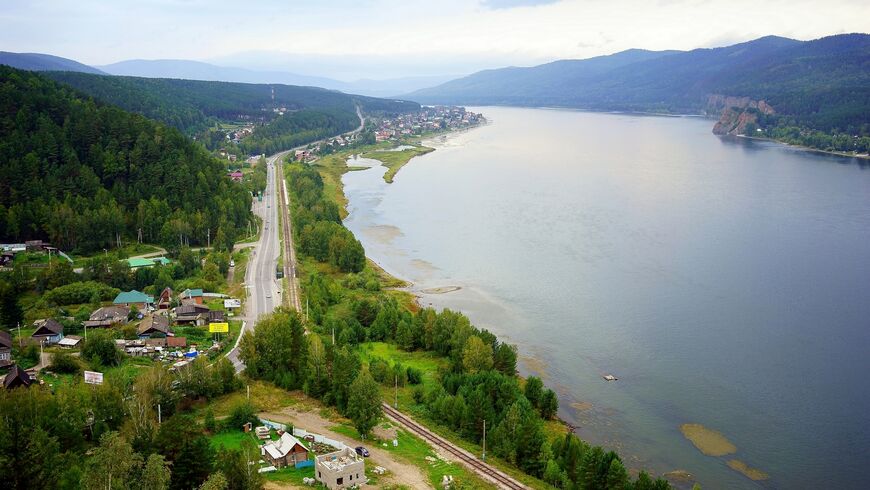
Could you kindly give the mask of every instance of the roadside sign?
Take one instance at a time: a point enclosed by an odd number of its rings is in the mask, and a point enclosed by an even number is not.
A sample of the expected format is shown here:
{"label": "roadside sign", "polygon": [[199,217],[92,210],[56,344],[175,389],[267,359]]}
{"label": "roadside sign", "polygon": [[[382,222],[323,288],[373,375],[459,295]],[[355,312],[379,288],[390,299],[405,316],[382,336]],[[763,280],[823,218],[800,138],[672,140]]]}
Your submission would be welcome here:
{"label": "roadside sign", "polygon": [[228,333],[228,323],[209,323],[209,333]]}
{"label": "roadside sign", "polygon": [[85,383],[90,384],[94,384],[99,385],[103,384],[103,373],[99,372],[89,371],[84,371],[84,379]]}
{"label": "roadside sign", "polygon": [[225,299],[224,302],[224,307],[228,309],[233,308],[239,308],[241,307],[241,303],[240,299]]}

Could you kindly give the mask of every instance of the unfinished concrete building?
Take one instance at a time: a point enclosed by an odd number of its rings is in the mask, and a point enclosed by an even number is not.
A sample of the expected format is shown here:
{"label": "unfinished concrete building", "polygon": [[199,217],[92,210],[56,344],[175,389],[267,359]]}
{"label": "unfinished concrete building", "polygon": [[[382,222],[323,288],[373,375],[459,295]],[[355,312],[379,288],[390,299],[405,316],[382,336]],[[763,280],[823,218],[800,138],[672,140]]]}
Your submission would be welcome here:
{"label": "unfinished concrete building", "polygon": [[315,469],[315,478],[331,490],[343,489],[357,485],[362,486],[366,481],[364,459],[351,448],[347,447],[334,452],[316,456]]}

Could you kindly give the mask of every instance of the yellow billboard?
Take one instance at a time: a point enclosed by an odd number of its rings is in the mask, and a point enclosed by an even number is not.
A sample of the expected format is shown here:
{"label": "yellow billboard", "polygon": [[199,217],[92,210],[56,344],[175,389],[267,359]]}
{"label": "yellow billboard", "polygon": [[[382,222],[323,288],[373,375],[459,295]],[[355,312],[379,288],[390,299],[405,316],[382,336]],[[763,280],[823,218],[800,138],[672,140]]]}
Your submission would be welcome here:
{"label": "yellow billboard", "polygon": [[228,333],[228,323],[209,323],[209,333]]}

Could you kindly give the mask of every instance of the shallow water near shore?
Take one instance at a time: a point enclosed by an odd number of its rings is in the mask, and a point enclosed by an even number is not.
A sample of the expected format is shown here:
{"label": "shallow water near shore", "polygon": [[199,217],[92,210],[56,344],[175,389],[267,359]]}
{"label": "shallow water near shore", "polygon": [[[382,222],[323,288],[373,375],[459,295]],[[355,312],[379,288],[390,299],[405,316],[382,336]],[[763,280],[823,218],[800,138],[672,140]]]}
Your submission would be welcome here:
{"label": "shallow water near shore", "polygon": [[[383,166],[347,173],[343,178],[349,203],[346,224],[364,244],[368,255],[389,273],[412,282],[422,304],[461,310],[479,325],[520,346],[522,372],[539,375],[560,394],[560,414],[584,439],[619,450],[629,468],[645,467],[659,474],[678,469],[690,472],[706,488],[861,487],[870,440],[870,359],[870,169],[865,161],[806,152],[768,142],[719,138],[711,134],[712,121],[695,118],[666,118],[533,109],[475,108],[491,121],[487,126],[425,143],[437,151],[411,160],[388,185],[382,180]],[[698,424],[733,443],[736,451],[720,456],[706,456],[680,431],[683,424]],[[606,383],[600,376],[614,373],[620,381]],[[769,479],[754,481],[747,474]]]}

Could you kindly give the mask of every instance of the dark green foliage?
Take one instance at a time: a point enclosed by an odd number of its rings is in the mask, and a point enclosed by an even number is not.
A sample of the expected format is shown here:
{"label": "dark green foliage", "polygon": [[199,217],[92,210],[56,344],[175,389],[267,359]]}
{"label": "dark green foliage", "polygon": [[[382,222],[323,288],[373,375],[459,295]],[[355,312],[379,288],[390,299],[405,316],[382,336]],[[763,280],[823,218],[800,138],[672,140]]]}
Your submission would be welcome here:
{"label": "dark green foliage", "polygon": [[254,426],[259,425],[259,420],[253,406],[247,402],[242,402],[234,405],[227,417],[223,422],[225,430],[236,431],[242,430],[245,424],[250,423]]}
{"label": "dark green foliage", "polygon": [[95,365],[109,367],[118,365],[124,355],[115,344],[111,330],[93,329],[90,333],[81,350],[81,357]]}
{"label": "dark green foliage", "polygon": [[341,225],[338,207],[324,196],[322,179],[317,171],[307,166],[290,165],[287,174],[293,196],[291,212],[293,216],[294,229],[298,238],[298,246],[300,251],[322,262],[328,262],[343,272],[361,272],[365,265],[365,254],[361,244],[352,233]]}
{"label": "dark green foliage", "polygon": [[245,332],[240,343],[240,356],[246,365],[246,373],[253,378],[270,380],[287,390],[301,388],[305,380],[308,366],[308,346],[304,336],[304,327],[298,313],[280,309],[271,315],[261,319],[254,330]]}
{"label": "dark green foliage", "polygon": [[23,312],[18,299],[18,292],[13,284],[7,281],[0,280],[0,326],[9,329],[18,327],[24,320]]}
{"label": "dark green foliage", "polygon": [[[202,133],[220,120],[248,120],[267,125],[258,127],[250,142],[244,141],[245,150],[254,153],[270,153],[350,130],[359,125],[354,108],[357,103],[365,110],[398,113],[409,112],[420,109],[417,103],[351,95],[314,87],[305,87],[276,84],[258,84],[117,76],[105,76],[67,72],[51,72],[46,75],[96,98],[177,128],[191,135]],[[272,110],[281,106],[289,110],[281,117]],[[222,133],[219,142],[224,143]]]}
{"label": "dark green foliage", "polygon": [[81,370],[81,366],[76,358],[70,354],[61,352],[52,354],[51,362],[47,369],[56,373],[69,374],[78,374]]}
{"label": "dark green foliage", "polygon": [[208,476],[212,469],[215,452],[208,440],[202,433],[201,428],[193,417],[185,415],[176,415],[164,421],[160,428],[155,443],[157,452],[171,462],[172,474],[170,487],[174,489],[182,489],[197,488]]}
{"label": "dark green foliage", "polygon": [[180,243],[205,244],[207,229],[227,232],[245,225],[250,216],[250,194],[226,178],[224,165],[177,131],[136,115],[86,99],[71,90],[32,73],[0,66],[0,171],[5,176],[0,185],[0,239],[14,241],[36,238],[47,239],[64,250],[94,251],[113,246],[119,233],[122,237],[135,237],[140,227],[147,241],[176,246]]}
{"label": "dark green foliage", "polygon": [[49,304],[60,305],[80,304],[87,303],[96,297],[101,301],[108,301],[113,299],[121,290],[102,283],[93,281],[84,281],[82,282],[76,282],[55,288],[45,293],[44,298]]}
{"label": "dark green foliage", "polygon": [[354,425],[360,434],[364,437],[368,434],[375,425],[380,417],[382,412],[381,405],[381,397],[380,390],[376,382],[368,372],[362,371],[356,378],[351,385],[348,394],[348,405],[346,411],[346,415],[353,421]]}
{"label": "dark green foliage", "polygon": [[250,441],[243,441],[240,449],[236,450],[221,448],[217,451],[216,467],[226,477],[228,485],[227,490],[258,490],[262,488],[264,483],[262,475],[258,471],[259,467],[257,463],[260,458],[260,452],[258,447]]}

